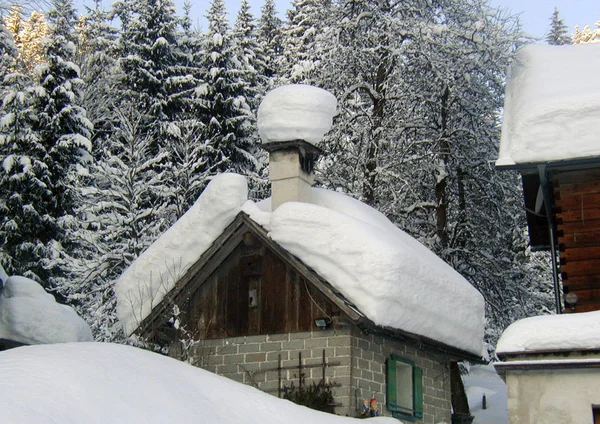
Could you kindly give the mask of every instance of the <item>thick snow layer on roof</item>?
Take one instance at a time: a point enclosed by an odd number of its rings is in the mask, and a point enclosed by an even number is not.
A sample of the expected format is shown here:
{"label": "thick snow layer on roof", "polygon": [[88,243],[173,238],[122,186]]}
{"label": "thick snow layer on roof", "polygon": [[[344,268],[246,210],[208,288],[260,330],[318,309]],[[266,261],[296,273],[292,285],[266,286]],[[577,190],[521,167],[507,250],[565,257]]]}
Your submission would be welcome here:
{"label": "thick snow layer on roof", "polygon": [[478,355],[483,352],[484,304],[482,295],[460,275],[423,245],[399,229],[378,211],[346,195],[322,189],[313,189],[312,204],[289,202],[270,212],[270,200],[254,203],[249,201],[242,205],[242,197],[246,195],[244,178],[237,179],[230,175],[215,178],[194,206],[163,236],[132,264],[117,283],[118,313],[127,333],[131,333],[174,284],[175,278],[159,279],[160,286],[154,282],[157,276],[168,275],[168,268],[163,264],[182,263],[187,267],[194,263],[241,210],[268,231],[272,239],[313,269],[335,287],[366,316],[378,325],[391,327],[423,336]]}
{"label": "thick snow layer on roof", "polygon": [[258,109],[257,122],[259,133],[263,143],[268,143],[298,140],[303,140],[312,144],[319,143],[332,126],[332,119],[336,110],[337,100],[332,94],[322,89],[313,86],[297,84],[281,86],[267,93]]}
{"label": "thick snow layer on roof", "polygon": [[179,220],[134,261],[118,280],[115,288],[118,301],[117,313],[126,333],[131,334],[149,314],[154,306],[159,303],[174,285],[211,245],[212,243],[234,219],[247,199],[247,183],[245,177],[235,174],[224,173],[217,176],[211,181],[198,200]]}
{"label": "thick snow layer on roof", "polygon": [[518,164],[539,163],[600,157],[600,79],[597,74],[600,67],[600,44],[583,44],[568,46],[528,45],[520,50],[508,78],[505,101],[500,150],[496,166],[508,166]]}
{"label": "thick snow layer on roof", "polygon": [[[21,347],[0,353],[0,422],[25,424],[42,423],[141,423],[266,424],[278,424],[284,422],[288,424],[351,424],[357,420],[316,411],[273,396],[256,389],[167,357],[128,346],[104,343],[75,343],[69,344]],[[373,423],[386,424],[399,423],[395,418],[377,417]]]}
{"label": "thick snow layer on roof", "polygon": [[498,342],[496,352],[499,354],[544,351],[575,350],[600,349],[600,311],[583,313],[541,316],[526,318],[515,322],[506,329]]}
{"label": "thick snow layer on roof", "polygon": [[27,344],[62,343],[72,342],[89,341],[93,340],[89,326],[76,313],[70,306],[63,305],[56,303],[54,297],[46,292],[38,283],[25,277],[11,276],[6,280],[0,300],[0,339],[7,339]]}

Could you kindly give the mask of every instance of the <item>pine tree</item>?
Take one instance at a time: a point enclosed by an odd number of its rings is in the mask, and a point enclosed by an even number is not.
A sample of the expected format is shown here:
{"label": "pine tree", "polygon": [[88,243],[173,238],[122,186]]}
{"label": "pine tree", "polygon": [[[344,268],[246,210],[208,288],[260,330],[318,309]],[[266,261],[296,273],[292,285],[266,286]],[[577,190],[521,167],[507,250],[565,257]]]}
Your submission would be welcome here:
{"label": "pine tree", "polygon": [[[101,141],[111,133],[116,118],[114,112],[119,102],[117,86],[120,75],[115,58],[117,33],[116,29],[110,26],[111,12],[103,10],[100,0],[96,0],[96,5],[94,9],[86,8],[86,15],[80,17],[77,27],[77,49],[78,55],[77,60],[80,65],[81,77],[84,82],[81,101],[82,105],[88,112],[88,116],[94,127],[94,141]],[[101,150],[95,148],[95,155],[99,154]],[[97,147],[103,147],[102,143]]]}
{"label": "pine tree", "polygon": [[29,77],[21,73],[13,73],[6,77],[8,89],[3,98],[2,118],[0,122],[0,196],[0,261],[9,274],[25,275],[34,278],[45,278],[40,265],[42,260],[47,256],[47,244],[57,231],[56,220],[48,214],[52,197],[51,188],[51,177],[44,161],[46,150],[39,137],[31,128],[35,118],[35,113],[32,108],[32,100]]}
{"label": "pine tree", "polygon": [[[77,103],[82,82],[79,78],[79,69],[72,61],[75,53],[74,37],[75,12],[70,0],[54,0],[54,8],[49,14],[51,26],[51,36],[47,39],[45,47],[46,62],[37,66],[35,70],[35,85],[31,90],[31,103],[29,113],[31,132],[34,136],[35,146],[30,145],[22,147],[32,162],[39,162],[44,169],[44,175],[38,179],[44,184],[44,190],[35,195],[39,198],[37,202],[32,202],[39,220],[44,223],[42,230],[36,234],[45,244],[44,254],[40,263],[30,269],[41,279],[54,285],[65,273],[65,264],[62,259],[63,251],[66,255],[73,247],[70,243],[69,233],[74,223],[74,213],[77,206],[77,190],[80,179],[86,172],[86,166],[91,158],[91,137],[92,125],[86,116],[86,112]],[[32,246],[31,250],[37,255],[40,249]],[[32,242],[24,237],[23,246]]]}
{"label": "pine tree", "polygon": [[249,105],[253,111],[257,110],[267,85],[268,80],[264,74],[267,66],[267,59],[258,41],[258,35],[254,19],[250,11],[250,6],[247,0],[243,0],[240,7],[232,34],[234,45],[235,56],[241,60],[241,75],[247,84],[248,99]]}
{"label": "pine tree", "polygon": [[250,129],[253,124],[253,116],[247,101],[247,83],[242,80],[243,70],[239,69],[241,65],[234,56],[235,52],[228,24],[223,0],[213,0],[206,15],[209,23],[206,39],[203,67],[206,73],[203,79],[206,83],[203,97],[206,101],[208,122],[203,137],[203,155],[209,158],[207,172],[214,173],[229,170],[246,175],[255,175],[258,163],[252,153],[256,148],[252,139]]}
{"label": "pine tree", "polygon": [[13,36],[12,35],[0,19],[0,99],[2,96],[2,89],[5,85],[4,77],[15,70],[15,63],[18,53],[15,45]]}
{"label": "pine tree", "polygon": [[546,42],[551,45],[562,45],[571,44],[571,40],[568,34],[567,27],[563,20],[559,15],[559,10],[555,7],[554,11],[550,20],[550,28],[548,33],[545,38]]}
{"label": "pine tree", "polygon": [[269,78],[279,74],[279,70],[277,66],[279,59],[283,52],[283,48],[281,44],[282,30],[283,23],[277,15],[274,0],[266,0],[261,10],[261,15],[258,24],[258,39],[267,60],[264,75]]}
{"label": "pine tree", "polygon": [[327,33],[330,17],[334,13],[332,1],[328,0],[293,0],[292,9],[288,10],[288,16],[287,23],[284,27],[282,37],[284,48],[280,66],[282,75],[286,81],[308,83],[312,82],[311,78],[319,67],[324,53],[322,49],[326,43],[323,39],[323,34]]}
{"label": "pine tree", "polygon": [[575,25],[575,28],[571,38],[573,44],[578,44],[593,43],[600,42],[600,20],[595,23],[596,29],[592,29],[586,25],[581,31],[578,25]]}
{"label": "pine tree", "polygon": [[44,47],[42,43],[44,39],[49,33],[49,28],[44,16],[40,11],[33,10],[28,20],[23,19],[20,6],[13,6],[4,20],[7,28],[13,36],[18,53],[18,57],[17,66],[23,71],[32,72],[35,66],[45,60],[44,53]]}

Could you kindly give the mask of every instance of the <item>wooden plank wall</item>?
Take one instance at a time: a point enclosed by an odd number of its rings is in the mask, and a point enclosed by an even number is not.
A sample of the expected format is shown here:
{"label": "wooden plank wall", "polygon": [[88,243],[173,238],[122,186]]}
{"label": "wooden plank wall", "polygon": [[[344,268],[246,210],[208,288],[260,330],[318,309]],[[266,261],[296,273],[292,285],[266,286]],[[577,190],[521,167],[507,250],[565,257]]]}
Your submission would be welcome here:
{"label": "wooden plank wall", "polygon": [[600,310],[600,168],[559,172],[553,175],[557,227],[560,255],[561,272],[564,293],[573,292],[579,297],[574,310],[569,306],[565,304],[565,312],[582,312]]}
{"label": "wooden plank wall", "polygon": [[[327,315],[332,317],[341,315],[340,309],[300,275],[295,270],[292,266],[275,254],[268,246],[249,232],[244,235],[244,239],[223,262],[212,275],[191,294],[180,307],[182,311],[180,318],[186,329],[197,339],[207,339],[250,335],[308,331],[316,329],[313,319]],[[249,290],[256,290],[258,301],[255,307],[249,305]]]}

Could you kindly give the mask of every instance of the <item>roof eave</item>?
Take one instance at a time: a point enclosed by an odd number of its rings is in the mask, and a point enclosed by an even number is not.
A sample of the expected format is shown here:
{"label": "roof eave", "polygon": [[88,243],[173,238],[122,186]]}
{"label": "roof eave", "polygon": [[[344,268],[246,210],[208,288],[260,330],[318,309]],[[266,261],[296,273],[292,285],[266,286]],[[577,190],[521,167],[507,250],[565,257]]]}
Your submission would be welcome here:
{"label": "roof eave", "polygon": [[535,171],[541,166],[545,166],[547,168],[559,168],[584,167],[590,165],[598,164],[600,161],[600,156],[594,156],[592,157],[580,158],[552,161],[545,161],[521,163],[508,163],[504,164],[496,162],[495,167],[501,170],[517,170],[522,172]]}

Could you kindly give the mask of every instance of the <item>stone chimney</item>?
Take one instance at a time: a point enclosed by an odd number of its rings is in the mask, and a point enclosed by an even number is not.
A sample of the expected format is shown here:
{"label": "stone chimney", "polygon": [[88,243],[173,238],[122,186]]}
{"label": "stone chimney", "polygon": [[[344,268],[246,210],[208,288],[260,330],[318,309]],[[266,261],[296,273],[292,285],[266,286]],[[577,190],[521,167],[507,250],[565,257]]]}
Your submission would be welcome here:
{"label": "stone chimney", "polygon": [[272,195],[271,202],[273,211],[282,204],[289,201],[311,202],[311,187],[314,181],[312,172],[316,161],[322,152],[317,146],[325,134],[331,127],[337,104],[335,97],[330,93],[322,89],[307,85],[285,85],[268,92],[258,109],[258,127],[263,146],[269,153],[269,171]]}

